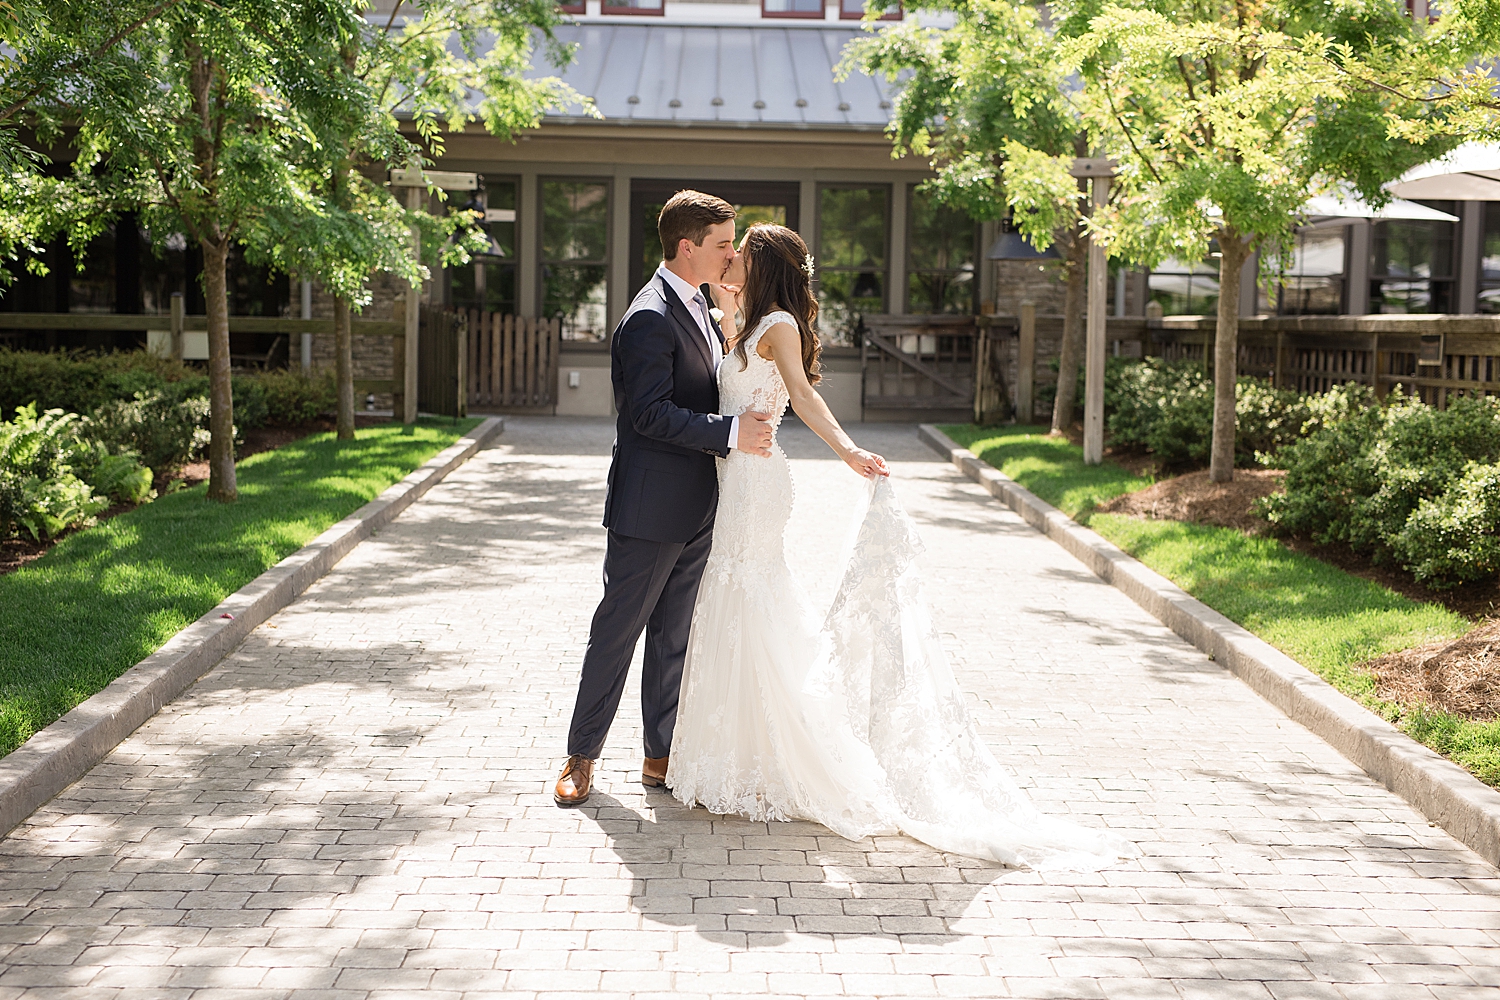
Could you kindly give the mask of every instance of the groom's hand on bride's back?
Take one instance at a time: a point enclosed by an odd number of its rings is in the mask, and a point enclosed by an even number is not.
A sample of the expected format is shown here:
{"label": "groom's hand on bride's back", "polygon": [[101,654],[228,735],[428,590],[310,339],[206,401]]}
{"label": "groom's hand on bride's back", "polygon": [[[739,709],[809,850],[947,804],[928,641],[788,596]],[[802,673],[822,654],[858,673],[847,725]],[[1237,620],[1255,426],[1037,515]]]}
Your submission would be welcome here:
{"label": "groom's hand on bride's back", "polygon": [[737,450],[764,457],[771,456],[772,430],[769,415],[755,411],[747,411],[740,414],[737,438],[735,446]]}

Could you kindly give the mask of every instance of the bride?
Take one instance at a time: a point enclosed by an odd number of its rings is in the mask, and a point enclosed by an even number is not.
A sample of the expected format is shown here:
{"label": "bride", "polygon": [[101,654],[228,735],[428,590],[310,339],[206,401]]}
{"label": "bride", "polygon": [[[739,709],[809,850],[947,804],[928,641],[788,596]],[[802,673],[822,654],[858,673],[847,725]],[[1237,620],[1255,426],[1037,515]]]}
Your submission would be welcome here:
{"label": "bride", "polygon": [[[1126,841],[1039,813],[981,740],[927,614],[913,562],[921,549],[914,525],[894,497],[883,458],[855,446],[812,387],[819,379],[819,343],[812,327],[818,308],[809,284],[814,261],[795,231],[761,223],[748,229],[736,260],[714,291],[732,347],[718,371],[721,412],[729,416],[751,410],[771,414],[774,429],[788,406],[870,485],[841,585],[822,623],[786,564],[783,541],[794,498],[789,462],[778,444],[767,459],[736,450],[718,462],[720,489],[712,546],[694,610],[666,784],[683,803],[758,820],[810,819],[849,839],[901,832],[943,851],[1031,867],[1097,868],[1135,851]],[[736,309],[745,315],[742,335],[733,326]]]}

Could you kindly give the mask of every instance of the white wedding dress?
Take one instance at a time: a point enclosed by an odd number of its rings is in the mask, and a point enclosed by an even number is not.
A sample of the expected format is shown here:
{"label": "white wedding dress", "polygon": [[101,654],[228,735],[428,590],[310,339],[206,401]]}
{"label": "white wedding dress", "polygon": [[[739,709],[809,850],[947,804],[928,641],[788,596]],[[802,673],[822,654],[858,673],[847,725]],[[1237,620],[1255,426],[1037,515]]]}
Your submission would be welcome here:
{"label": "white wedding dress", "polygon": [[[667,780],[676,798],[720,814],[740,814],[756,821],[810,819],[849,839],[900,832],[945,851],[1029,867],[1098,868],[1135,851],[1123,839],[1040,814],[992,755],[977,733],[922,600],[914,562],[921,544],[887,479],[873,480],[838,595],[822,624],[786,564],[783,539],[793,504],[793,486],[787,456],[774,442],[769,460],[735,450],[719,464],[720,495],[711,550],[694,611]],[[786,312],[765,317],[747,341],[746,367],[732,354],[719,367],[720,410],[728,416],[752,409],[771,414],[777,428],[789,399],[778,369],[755,351],[761,335],[777,321],[795,322]]]}

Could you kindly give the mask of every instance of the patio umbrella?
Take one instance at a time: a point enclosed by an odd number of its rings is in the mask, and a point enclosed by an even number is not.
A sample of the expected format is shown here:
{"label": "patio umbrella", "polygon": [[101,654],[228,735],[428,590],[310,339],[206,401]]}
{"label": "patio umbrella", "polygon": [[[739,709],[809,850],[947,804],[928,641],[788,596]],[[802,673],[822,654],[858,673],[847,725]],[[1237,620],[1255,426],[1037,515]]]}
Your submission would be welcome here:
{"label": "patio umbrella", "polygon": [[1377,209],[1355,196],[1351,195],[1322,195],[1310,199],[1304,209],[1309,222],[1302,229],[1319,229],[1345,225],[1351,219],[1390,220],[1417,220],[1457,222],[1456,216],[1398,198]]}
{"label": "patio umbrella", "polygon": [[1500,201],[1500,144],[1465,143],[1445,156],[1414,168],[1387,188],[1398,197],[1432,200],[1465,200]]}

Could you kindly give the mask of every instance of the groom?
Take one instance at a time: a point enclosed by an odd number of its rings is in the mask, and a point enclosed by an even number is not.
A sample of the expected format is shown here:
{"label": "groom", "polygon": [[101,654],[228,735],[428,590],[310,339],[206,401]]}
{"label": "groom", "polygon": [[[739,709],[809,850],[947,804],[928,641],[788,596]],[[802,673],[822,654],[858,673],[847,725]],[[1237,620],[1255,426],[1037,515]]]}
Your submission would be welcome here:
{"label": "groom", "polygon": [[731,448],[769,457],[772,431],[767,414],[751,412],[730,419],[718,414],[717,368],[726,348],[702,288],[721,278],[734,258],[735,210],[720,198],[689,190],[676,193],[662,209],[657,223],[665,260],[634,300],[612,336],[612,376],[618,419],[603,522],[608,531],[604,570],[605,593],[593,618],[568,740],[568,756],[553,794],[558,806],[581,805],[590,795],[593,769],[622,696],[633,651],[643,629],[646,637],[641,689],[645,752],[641,781],[650,787],[664,785],[693,607],[711,543],[717,499],[716,458],[727,457]]}

